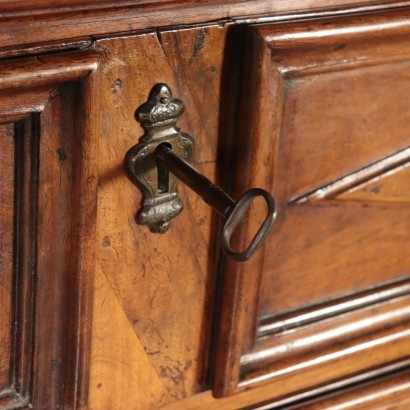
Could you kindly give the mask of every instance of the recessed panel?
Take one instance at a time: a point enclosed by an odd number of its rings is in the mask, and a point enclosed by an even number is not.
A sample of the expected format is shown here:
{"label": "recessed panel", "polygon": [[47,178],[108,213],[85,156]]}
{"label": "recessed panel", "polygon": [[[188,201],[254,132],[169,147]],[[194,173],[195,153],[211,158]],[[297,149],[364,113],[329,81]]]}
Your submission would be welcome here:
{"label": "recessed panel", "polygon": [[13,318],[13,245],[14,197],[14,157],[13,124],[8,124],[4,125],[0,125],[0,142],[1,146],[0,153],[1,172],[0,173],[0,388],[10,385],[10,367],[12,363],[13,355],[12,346]]}

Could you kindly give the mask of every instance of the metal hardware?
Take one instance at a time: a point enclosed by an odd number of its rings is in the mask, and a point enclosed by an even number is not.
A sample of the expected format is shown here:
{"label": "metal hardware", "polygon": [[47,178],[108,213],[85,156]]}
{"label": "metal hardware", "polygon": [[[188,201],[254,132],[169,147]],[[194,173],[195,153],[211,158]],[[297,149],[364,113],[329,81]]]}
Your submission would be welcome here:
{"label": "metal hardware", "polygon": [[[201,197],[204,201],[226,219],[222,231],[222,248],[225,254],[236,260],[241,261],[249,259],[262,242],[270,230],[276,217],[276,211],[274,199],[267,191],[257,188],[250,189],[236,202],[219,187],[215,185],[204,176],[197,171],[187,162],[192,155],[193,141],[190,136],[180,131],[175,125],[184,108],[183,103],[179,100],[172,98],[171,89],[165,84],[157,84],[152,89],[147,102],[136,111],[136,118],[142,125],[146,132],[142,138],[140,143],[132,147],[126,154],[124,164],[130,179],[136,186],[141,188],[145,195],[142,208],[138,215],[138,222],[149,226],[152,232],[162,233],[166,232],[172,219],[182,211],[182,202],[178,196],[176,188],[178,180],[182,181]],[[252,202],[257,197],[262,197],[267,203],[267,216],[245,251],[238,252],[231,248],[231,238],[234,231],[245,215]]]}
{"label": "metal hardware", "polygon": [[169,174],[167,170],[157,163],[154,152],[158,145],[165,143],[169,144],[177,155],[189,160],[192,154],[193,146],[193,139],[188,135],[181,132],[175,125],[185,108],[182,101],[172,98],[172,92],[166,84],[156,84],[151,91],[147,102],[142,105],[135,113],[136,120],[140,122],[145,131],[140,143],[134,146],[127,152],[124,162],[125,168],[131,181],[144,192],[143,205],[137,216],[138,223],[149,226],[152,232],[163,233],[168,230],[171,220],[181,212],[183,205],[176,188],[178,180],[173,174]]}

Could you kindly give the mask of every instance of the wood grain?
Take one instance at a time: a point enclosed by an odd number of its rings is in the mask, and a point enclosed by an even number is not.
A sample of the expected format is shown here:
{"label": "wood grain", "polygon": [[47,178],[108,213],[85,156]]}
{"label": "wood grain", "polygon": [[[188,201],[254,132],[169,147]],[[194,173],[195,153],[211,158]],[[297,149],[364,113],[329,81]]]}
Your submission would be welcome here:
{"label": "wood grain", "polygon": [[[206,410],[211,408],[217,410],[230,410],[234,409],[249,410],[294,409],[303,409],[307,406],[316,404],[321,405],[320,409],[327,409],[327,405],[334,404],[333,400],[339,399],[340,409],[350,404],[348,397],[354,405],[362,404],[364,410],[378,408],[372,405],[376,403],[380,404],[380,410],[389,405],[406,405],[408,398],[407,376],[409,360],[385,367],[385,374],[380,376],[377,369],[346,379],[327,384],[315,389],[308,390],[296,395],[289,396],[273,401],[268,399],[275,390],[275,385],[267,385],[258,387],[227,397],[216,399],[209,392],[205,392],[190,398],[162,407],[163,410]],[[293,406],[291,405],[296,402],[301,404]],[[361,403],[360,398],[367,398]]]}
{"label": "wood grain", "polygon": [[12,295],[13,283],[13,257],[14,217],[13,213],[14,207],[14,129],[13,124],[8,124],[0,126],[0,138],[2,146],[1,157],[2,171],[0,177],[0,203],[1,203],[0,216],[0,313],[0,390],[9,385],[10,364],[10,358],[12,354],[12,333],[14,312],[13,311],[13,299]]}
{"label": "wood grain", "polygon": [[[392,181],[392,174],[396,174],[394,180],[402,181],[402,184],[398,183],[393,190],[397,191],[395,196],[405,201],[406,194],[407,190],[405,184],[406,168],[410,163],[410,147],[402,150],[361,169],[355,171],[345,176],[319,188],[308,194],[303,195],[293,200],[293,202],[302,203],[306,201],[313,201],[328,198],[343,198],[347,199],[353,197],[349,194],[359,189],[362,190],[378,181],[381,179],[389,178],[385,182]],[[381,200],[382,195],[378,195],[376,199]],[[388,187],[391,184],[387,183]]]}
{"label": "wood grain", "polygon": [[[408,355],[406,348],[399,340],[405,340],[406,325],[376,330],[377,320],[369,319],[372,330],[364,331],[359,314],[372,318],[370,306],[348,314],[334,307],[346,297],[354,299],[367,289],[406,279],[410,263],[408,246],[410,227],[410,215],[406,189],[409,137],[403,126],[409,103],[400,90],[408,86],[408,77],[402,69],[409,64],[410,48],[407,40],[408,10],[397,13],[376,14],[294,23],[255,26],[247,38],[236,155],[236,160],[244,171],[234,176],[234,194],[249,186],[262,186],[271,190],[278,203],[278,221],[260,256],[239,267],[227,264],[224,284],[214,392],[218,397],[261,383],[276,381],[275,396],[286,395],[324,382],[324,378],[331,379],[347,377],[349,372],[359,372]],[[397,200],[354,198],[339,200],[342,193],[371,182],[374,177],[387,179],[394,168]],[[299,316],[305,312],[308,320],[269,335],[258,328],[276,317]],[[343,318],[360,333],[349,335],[336,326]],[[331,299],[333,314],[318,320],[313,320]],[[317,349],[302,336],[310,328],[315,342],[327,344]],[[329,340],[320,331],[322,325],[328,330]],[[394,312],[387,306],[386,319]],[[343,361],[343,366],[335,356],[340,353]],[[377,298],[374,306],[382,306],[382,302]],[[244,236],[252,228],[244,227]]]}
{"label": "wood grain", "polygon": [[[4,300],[13,302],[12,321],[9,325],[12,336],[10,349],[5,358],[10,364],[8,386],[1,391],[1,408],[73,408],[86,397],[90,316],[87,310],[91,305],[90,291],[92,287],[93,239],[97,179],[95,171],[98,125],[94,102],[99,100],[92,71],[96,68],[96,52],[90,53],[54,55],[49,58],[14,60],[1,63],[2,77],[2,123],[12,121],[11,127],[14,144],[13,153],[3,150],[9,156],[2,160],[3,170],[12,169],[12,191],[4,189],[4,207],[12,203],[12,220],[1,224],[9,231],[2,236],[13,235],[12,259],[7,263],[13,274],[13,286]],[[4,148],[11,146],[4,140]],[[3,277],[5,289],[8,282]]]}
{"label": "wood grain", "polygon": [[[399,359],[406,355],[407,333],[409,314],[406,307],[410,296],[406,295],[402,297],[335,317],[331,323],[325,321],[303,326],[295,330],[292,339],[283,334],[273,338],[264,338],[257,341],[251,352],[245,354],[241,357],[242,371],[244,375],[240,383],[244,386],[266,380],[277,380],[278,384],[284,378],[292,375],[293,384],[286,386],[297,390],[298,382],[305,383],[311,383],[309,376],[315,374],[316,369],[323,367],[327,364],[327,371],[320,374],[315,375],[315,380],[318,385],[322,376],[333,380],[340,377],[344,372],[354,373],[355,361],[360,357],[360,366],[367,368],[374,368],[386,363]],[[392,348],[388,349],[389,343]]]}
{"label": "wood grain", "polygon": [[[218,410],[284,408],[315,408],[408,408],[409,324],[409,136],[409,1],[353,0],[312,1],[132,0],[0,1],[0,138],[3,142],[0,202],[0,408],[136,409]],[[192,164],[237,197],[253,185],[269,189],[278,200],[279,218],[271,237],[252,260],[241,265],[220,258],[217,217],[191,192],[182,185],[179,190],[186,208],[166,235],[156,236],[134,221],[141,199],[140,192],[126,179],[122,164],[124,153],[143,135],[133,115],[155,82],[166,82],[187,107],[180,126],[197,141]],[[234,243],[240,247],[252,233],[261,215],[255,214],[239,230]],[[214,379],[214,395],[233,395],[215,400],[209,389]],[[260,22],[275,23],[247,27]]]}
{"label": "wood grain", "polygon": [[[362,410],[373,409],[378,410],[386,409],[405,410],[409,407],[410,401],[410,372],[408,369],[399,373],[371,382],[366,383],[331,395],[327,397],[311,402],[306,402],[301,405],[289,407],[289,410],[317,410],[324,409],[331,410],[348,409]],[[260,410],[263,410],[268,407],[261,407]]]}
{"label": "wood grain", "polygon": [[116,2],[101,0],[84,2],[80,0],[58,2],[43,0],[35,3],[24,1],[9,2],[3,1],[1,5],[2,14],[0,18],[0,48],[26,44],[30,46],[37,42],[47,42],[89,36],[105,35],[118,32],[127,33],[154,27],[164,27],[212,22],[224,19],[229,20],[241,18],[258,17],[263,14],[275,19],[287,19],[286,14],[307,13],[331,13],[335,14],[380,9],[391,7],[402,7],[408,5],[408,1],[392,1],[387,4],[380,0],[367,1],[359,0],[314,0],[293,1],[282,0],[278,1],[266,0],[256,2],[251,0],[242,1],[230,0],[209,0],[139,1],[135,0]]}
{"label": "wood grain", "polygon": [[372,201],[397,202],[403,202],[407,204],[410,202],[409,191],[410,193],[410,162],[376,177],[345,192],[338,196],[338,199],[347,200],[357,200],[369,202]]}
{"label": "wood grain", "polygon": [[[212,26],[175,31],[169,31],[98,41],[95,47],[104,55],[100,81],[103,92],[100,103],[102,123],[99,162],[99,189],[97,257],[97,285],[95,297],[90,393],[90,407],[102,409],[139,407],[149,409],[190,396],[206,388],[208,375],[211,321],[213,313],[213,298],[218,250],[215,238],[215,221],[210,209],[193,193],[181,185],[179,191],[184,204],[184,212],[174,220],[169,232],[163,235],[155,235],[145,226],[137,225],[135,218],[141,199],[141,193],[127,179],[122,165],[125,153],[144,133],[134,118],[134,112],[147,98],[150,90],[155,83],[166,82],[172,89],[174,96],[183,100],[186,108],[179,124],[182,130],[192,135],[196,144],[192,161],[197,168],[212,179],[216,179],[216,161],[219,144],[224,144],[223,134],[218,142],[221,89],[221,76],[226,27]],[[113,318],[107,317],[110,313],[108,302],[113,308]],[[140,363],[129,363],[130,356]]]}
{"label": "wood grain", "polygon": [[17,89],[32,88],[30,89],[72,81],[87,75],[96,69],[98,64],[98,56],[95,52],[83,51],[78,52],[74,51],[66,54],[58,54],[47,56],[23,58],[0,64],[0,91]]}

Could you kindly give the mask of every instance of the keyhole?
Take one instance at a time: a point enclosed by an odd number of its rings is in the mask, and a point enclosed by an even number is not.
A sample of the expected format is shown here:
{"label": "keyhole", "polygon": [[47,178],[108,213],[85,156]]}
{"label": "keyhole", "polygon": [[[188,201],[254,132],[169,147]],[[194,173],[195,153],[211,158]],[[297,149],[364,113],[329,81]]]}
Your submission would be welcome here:
{"label": "keyhole", "polygon": [[[158,193],[163,194],[163,193],[167,193],[169,190],[169,171],[167,167],[165,166],[157,159],[157,175],[158,179],[157,183],[158,189]],[[161,145],[165,145],[170,148],[172,149],[171,145],[167,143],[159,144]]]}

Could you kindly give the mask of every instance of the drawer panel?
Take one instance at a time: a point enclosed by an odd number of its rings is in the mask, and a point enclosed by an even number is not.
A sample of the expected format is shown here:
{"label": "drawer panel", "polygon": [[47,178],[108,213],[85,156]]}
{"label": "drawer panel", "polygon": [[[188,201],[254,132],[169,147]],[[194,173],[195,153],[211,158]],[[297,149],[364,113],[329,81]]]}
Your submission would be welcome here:
{"label": "drawer panel", "polygon": [[98,116],[93,102],[96,98],[93,71],[97,68],[98,54],[86,51],[4,61],[0,62],[0,158],[2,170],[0,177],[0,410],[31,408],[45,409],[58,408],[74,408],[86,395],[90,326],[92,255],[96,198],[95,150],[98,133],[97,123],[91,124]]}
{"label": "drawer panel", "polygon": [[409,212],[405,204],[370,203],[357,201],[350,202],[334,200],[322,204],[295,206],[286,211],[286,219],[273,234],[275,238],[269,243],[273,250],[266,256],[261,297],[261,309],[264,316],[290,310],[357,292],[369,287],[403,278],[409,274],[410,256],[407,248],[410,228]]}
{"label": "drawer panel", "polygon": [[[357,42],[337,35],[338,25],[324,23],[327,31],[320,40],[308,36],[304,44],[279,50],[284,32],[271,26],[261,26],[256,29],[255,35],[263,39],[271,54],[271,69],[277,71],[272,87],[277,94],[279,110],[272,127],[281,129],[272,139],[272,146],[277,138],[277,150],[272,171],[274,193],[286,209],[286,215],[280,222],[271,244],[272,251],[268,253],[265,270],[272,273],[263,276],[262,310],[265,314],[293,309],[402,277],[409,274],[410,256],[406,246],[410,224],[408,206],[385,202],[383,190],[374,187],[372,193],[360,201],[357,196],[347,201],[350,192],[371,183],[385,183],[387,189],[393,183],[384,181],[387,176],[405,180],[403,165],[410,159],[409,136],[404,125],[409,123],[410,112],[406,89],[410,87],[408,70],[410,51],[409,44],[402,41],[393,42],[389,39],[384,43],[371,34]],[[408,193],[403,185],[394,202],[404,202]],[[344,20],[345,29],[355,25]],[[297,39],[301,34],[297,32],[292,35]],[[294,283],[304,284],[295,289]],[[281,30],[292,29],[290,25]]]}
{"label": "drawer panel", "polygon": [[[277,104],[282,105],[281,117],[277,117],[275,127],[280,127],[279,146],[275,178],[281,185],[284,192],[277,192],[288,201],[302,200],[304,197],[346,175],[356,173],[373,163],[393,154],[409,146],[409,137],[406,127],[410,120],[409,104],[407,96],[410,92],[410,47],[405,48],[400,43],[400,56],[404,61],[389,61],[389,54],[384,61],[369,55],[363,63],[363,48],[356,46],[356,53],[342,54],[350,44],[341,49],[327,53],[328,61],[322,61],[327,50],[320,52],[320,59],[311,54],[308,63],[303,59],[298,67],[282,68],[280,84],[275,85],[284,89]],[[274,53],[272,62],[277,68],[277,64],[287,63],[287,54],[280,57]],[[298,50],[302,55],[309,54],[309,50]],[[395,53],[399,51],[388,49],[384,52]],[[395,162],[393,157],[391,161],[393,167]]]}
{"label": "drawer panel", "polygon": [[[215,394],[224,395],[268,382],[280,382],[277,392],[278,397],[304,390],[327,381],[351,377],[355,374],[384,366],[403,359],[410,354],[405,342],[409,336],[409,313],[404,307],[409,294],[410,256],[410,214],[409,191],[410,137],[406,129],[410,119],[410,105],[408,101],[410,52],[408,11],[255,26],[249,29],[247,36],[236,157],[245,171],[234,178],[234,195],[249,186],[269,187],[278,203],[278,219],[271,235],[257,258],[239,267],[227,262],[220,325]],[[241,231],[243,239],[252,232],[252,222]]]}

